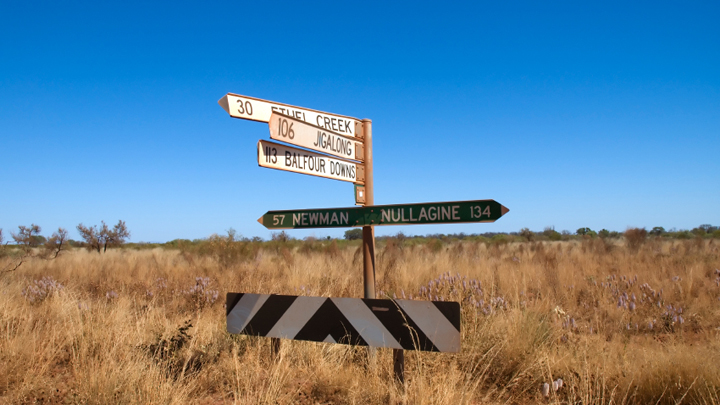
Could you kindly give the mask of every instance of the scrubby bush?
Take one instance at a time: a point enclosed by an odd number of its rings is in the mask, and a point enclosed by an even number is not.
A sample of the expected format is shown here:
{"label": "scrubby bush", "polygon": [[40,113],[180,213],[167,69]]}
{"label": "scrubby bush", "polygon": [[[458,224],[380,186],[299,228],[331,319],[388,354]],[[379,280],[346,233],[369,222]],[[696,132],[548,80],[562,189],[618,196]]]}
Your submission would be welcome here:
{"label": "scrubby bush", "polygon": [[50,276],[46,276],[38,280],[34,280],[32,284],[23,289],[22,294],[30,303],[37,304],[58,293],[64,289],[63,285]]}
{"label": "scrubby bush", "polygon": [[527,241],[530,242],[534,239],[535,234],[528,228],[522,228],[519,233],[519,235]]}
{"label": "scrubby bush", "polygon": [[491,239],[491,244],[501,245],[506,244],[510,242],[510,238],[506,235],[500,234],[496,234],[498,235],[494,235]]}
{"label": "scrubby bush", "polygon": [[679,230],[674,233],[674,237],[678,239],[683,239],[681,240],[690,239],[694,237],[694,236],[690,231],[686,230]]}
{"label": "scrubby bush", "polygon": [[625,231],[624,235],[628,249],[632,251],[637,251],[639,248],[645,241],[647,237],[647,231],[643,228],[629,228]]}
{"label": "scrubby bush", "polygon": [[200,309],[204,308],[206,306],[214,304],[217,300],[220,292],[216,289],[211,288],[211,281],[209,277],[196,277],[194,285],[191,286],[181,292],[195,308]]}
{"label": "scrubby bush", "polygon": [[562,240],[562,235],[556,231],[555,230],[555,229],[550,227],[546,227],[543,232],[543,235],[549,239],[547,240],[554,241],[558,241]]}
{"label": "scrubby bush", "polygon": [[259,250],[259,243],[246,240],[239,240],[236,231],[231,228],[227,232],[226,236],[214,234],[205,240],[191,245],[181,244],[180,246],[191,261],[192,253],[201,257],[210,257],[220,265],[222,269],[227,269],[233,266],[239,265],[255,258]]}

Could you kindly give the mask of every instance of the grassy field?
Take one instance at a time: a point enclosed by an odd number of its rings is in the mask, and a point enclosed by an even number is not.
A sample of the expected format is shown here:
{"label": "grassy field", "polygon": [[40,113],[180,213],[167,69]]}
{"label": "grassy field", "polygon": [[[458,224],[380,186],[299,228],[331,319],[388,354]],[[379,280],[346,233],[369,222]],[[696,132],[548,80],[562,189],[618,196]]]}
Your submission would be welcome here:
{"label": "grassy field", "polygon": [[[377,288],[384,297],[457,300],[462,304],[462,350],[459,354],[406,352],[406,385],[404,389],[392,382],[391,350],[380,349],[373,361],[368,361],[365,349],[320,343],[283,341],[278,361],[271,361],[269,340],[225,333],[224,293],[243,292],[345,297],[362,297],[362,257],[357,245],[322,241],[295,243],[233,243],[216,236],[203,245],[151,250],[113,249],[104,254],[77,249],[63,252],[55,260],[33,259],[0,278],[0,403],[238,403],[242,404],[389,403],[427,404],[490,403],[557,403],[612,404],[681,403],[720,404],[720,257],[717,240],[657,240],[637,241],[592,239],[564,242],[486,243],[479,242],[421,243],[392,238],[377,246]],[[556,392],[552,384],[560,379],[564,382]]]}

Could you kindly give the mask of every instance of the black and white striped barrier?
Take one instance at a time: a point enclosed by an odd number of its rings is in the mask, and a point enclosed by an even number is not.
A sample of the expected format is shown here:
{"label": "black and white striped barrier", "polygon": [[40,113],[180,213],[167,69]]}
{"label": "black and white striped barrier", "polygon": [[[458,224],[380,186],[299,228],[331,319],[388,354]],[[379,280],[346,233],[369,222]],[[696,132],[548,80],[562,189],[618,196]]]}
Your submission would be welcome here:
{"label": "black and white striped barrier", "polygon": [[458,302],[317,297],[260,294],[227,293],[227,329],[229,333],[289,339],[414,350],[445,352],[460,352],[460,306]]}

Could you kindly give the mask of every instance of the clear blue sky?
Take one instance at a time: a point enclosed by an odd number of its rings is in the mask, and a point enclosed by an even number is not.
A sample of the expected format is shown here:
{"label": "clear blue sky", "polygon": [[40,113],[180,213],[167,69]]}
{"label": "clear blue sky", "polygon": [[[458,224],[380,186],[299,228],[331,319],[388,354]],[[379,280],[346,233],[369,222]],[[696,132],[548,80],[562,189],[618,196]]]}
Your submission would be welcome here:
{"label": "clear blue sky", "polygon": [[[623,231],[627,226],[692,228],[705,223],[720,225],[720,3],[716,2],[366,2],[3,2],[0,21],[0,226],[7,235],[19,225],[39,224],[46,235],[63,226],[77,239],[76,225],[125,220],[135,242],[207,237],[232,227],[244,236],[271,236],[256,220],[267,210],[353,206],[352,184],[257,167],[256,142],[270,137],[266,124],[229,118],[216,101],[229,92],[373,120],[376,204],[485,199],[495,199],[511,210],[494,224],[377,227],[376,234],[478,233],[554,227],[557,231],[582,227]],[[341,236],[345,230],[290,231],[291,236]]]}

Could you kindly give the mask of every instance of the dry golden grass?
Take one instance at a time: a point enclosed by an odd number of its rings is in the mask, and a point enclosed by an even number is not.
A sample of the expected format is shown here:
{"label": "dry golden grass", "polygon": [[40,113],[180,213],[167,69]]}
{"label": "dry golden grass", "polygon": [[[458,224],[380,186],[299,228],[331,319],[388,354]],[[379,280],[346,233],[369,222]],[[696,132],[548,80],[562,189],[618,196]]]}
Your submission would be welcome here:
{"label": "dry golden grass", "polygon": [[[578,242],[486,244],[471,242],[413,244],[395,239],[377,247],[377,289],[387,295],[462,300],[462,350],[459,354],[406,352],[406,389],[401,389],[391,379],[391,351],[380,349],[370,362],[363,348],[307,342],[283,341],[278,362],[271,361],[269,339],[226,334],[223,301],[225,292],[280,293],[301,295],[362,297],[361,257],[355,245],[343,248],[318,242],[292,247],[280,243],[264,247],[222,243],[207,250],[113,250],[104,255],[80,250],[65,252],[54,260],[33,259],[0,280],[0,403],[241,403],[359,403],[457,404],[462,403],[638,403],[720,403],[720,260],[715,241],[646,241],[627,249],[622,242],[609,243],[597,238]],[[46,296],[26,289],[48,275],[65,287]],[[564,386],[544,399],[541,385],[562,378]],[[220,296],[211,303],[215,289]]]}

